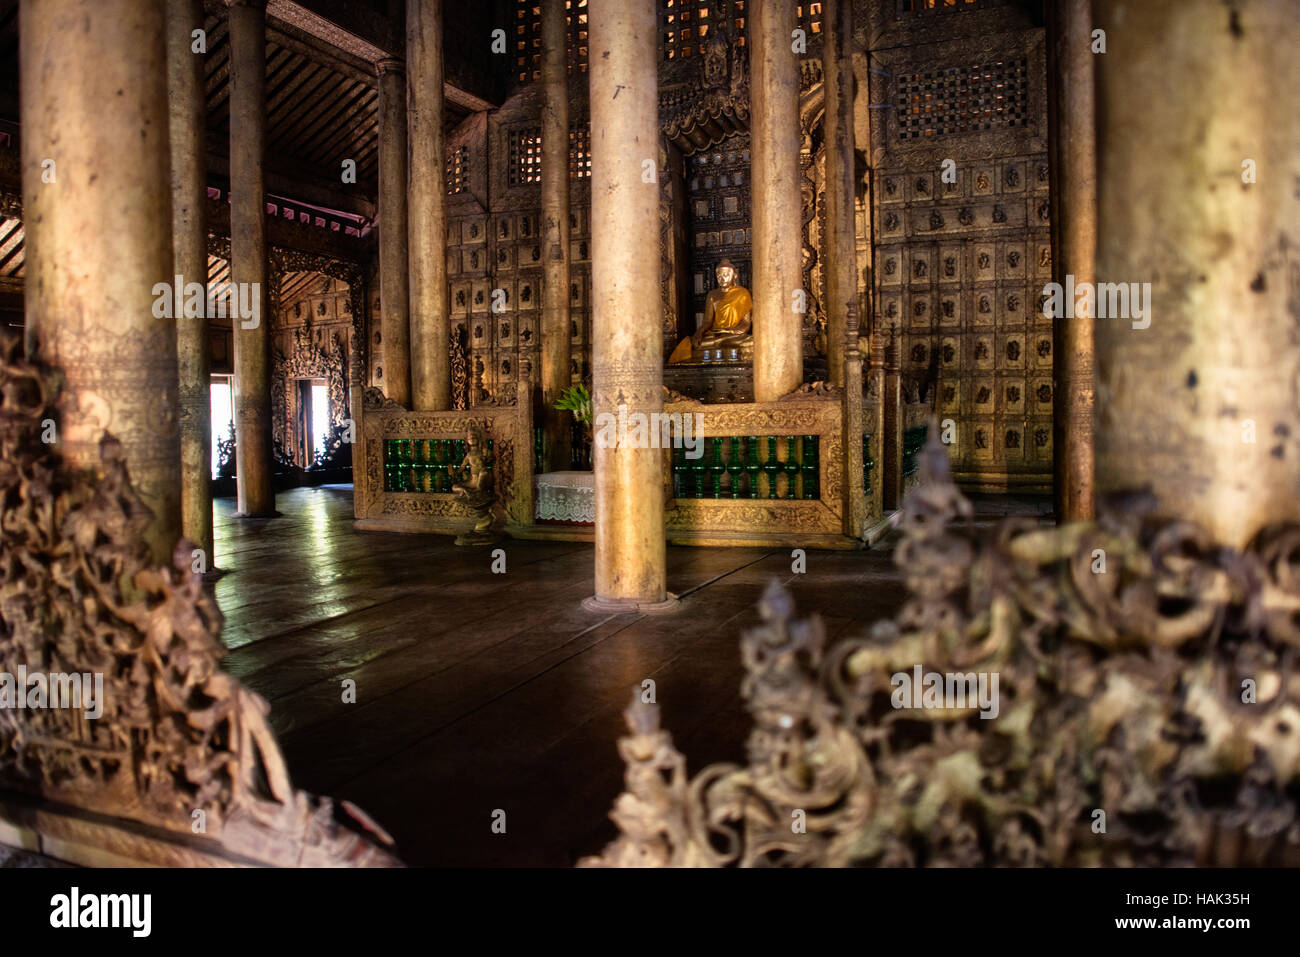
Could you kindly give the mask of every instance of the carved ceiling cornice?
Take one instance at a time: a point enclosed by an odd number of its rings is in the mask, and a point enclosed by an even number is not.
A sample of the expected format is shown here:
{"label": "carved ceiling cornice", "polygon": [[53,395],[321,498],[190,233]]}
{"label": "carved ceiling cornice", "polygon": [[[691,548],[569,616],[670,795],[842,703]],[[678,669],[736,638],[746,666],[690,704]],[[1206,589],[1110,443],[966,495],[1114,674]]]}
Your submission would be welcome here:
{"label": "carved ceiling cornice", "polygon": [[729,136],[749,131],[750,93],[747,49],[732,42],[727,30],[716,32],[707,45],[705,55],[699,59],[696,75],[687,81],[666,86],[659,96],[660,126],[664,136],[686,155],[711,148]]}

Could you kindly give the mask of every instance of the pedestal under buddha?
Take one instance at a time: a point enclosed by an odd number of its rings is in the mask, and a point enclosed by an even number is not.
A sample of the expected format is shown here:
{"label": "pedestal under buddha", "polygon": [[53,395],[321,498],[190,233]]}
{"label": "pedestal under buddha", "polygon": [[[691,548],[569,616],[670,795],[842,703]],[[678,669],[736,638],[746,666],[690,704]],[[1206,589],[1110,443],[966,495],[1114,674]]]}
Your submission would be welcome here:
{"label": "pedestal under buddha", "polygon": [[669,357],[669,365],[710,361],[752,361],[753,349],[752,318],[752,299],[749,291],[736,282],[737,272],[730,260],[723,260],[716,268],[717,287],[710,291],[706,299],[702,325],[693,335],[682,340]]}

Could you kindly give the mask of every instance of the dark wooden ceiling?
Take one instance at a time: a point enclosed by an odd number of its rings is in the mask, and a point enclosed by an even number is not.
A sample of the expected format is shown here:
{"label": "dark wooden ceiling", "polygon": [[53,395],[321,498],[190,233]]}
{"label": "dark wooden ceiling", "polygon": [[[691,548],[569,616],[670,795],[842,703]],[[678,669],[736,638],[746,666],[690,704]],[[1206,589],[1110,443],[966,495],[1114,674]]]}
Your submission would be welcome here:
{"label": "dark wooden ceiling", "polygon": [[18,120],[18,0],[0,0],[0,117],[13,121]]}
{"label": "dark wooden ceiling", "polygon": [[[313,57],[299,49],[291,49],[272,32],[268,37],[266,70],[267,168],[285,176],[348,189],[342,183],[342,161],[355,159],[358,191],[370,197],[377,193],[377,88],[373,78],[368,81],[325,62],[325,56]],[[209,48],[205,63],[209,137],[218,144],[229,141],[230,52],[227,20],[210,15],[205,20]]]}
{"label": "dark wooden ceiling", "polygon": [[[268,17],[266,80],[267,124],[267,191],[307,202],[354,213],[371,214],[377,193],[377,84],[372,65],[290,25]],[[229,39],[226,19],[215,4],[205,4],[207,43],[205,65],[208,118],[209,181],[216,185],[227,185],[229,147]],[[0,132],[19,129],[18,72],[18,0],[0,0]],[[391,5],[385,0],[366,0],[370,19],[386,16],[400,21],[401,8],[383,14]],[[445,127],[452,128],[468,114],[470,109],[448,100]],[[342,163],[346,158],[356,161],[356,184],[342,183]],[[460,43],[450,35],[447,39],[447,54],[455,60]],[[464,71],[449,61],[448,75]]]}
{"label": "dark wooden ceiling", "polygon": [[24,255],[24,232],[20,219],[0,217],[0,278],[19,278],[23,275]]}

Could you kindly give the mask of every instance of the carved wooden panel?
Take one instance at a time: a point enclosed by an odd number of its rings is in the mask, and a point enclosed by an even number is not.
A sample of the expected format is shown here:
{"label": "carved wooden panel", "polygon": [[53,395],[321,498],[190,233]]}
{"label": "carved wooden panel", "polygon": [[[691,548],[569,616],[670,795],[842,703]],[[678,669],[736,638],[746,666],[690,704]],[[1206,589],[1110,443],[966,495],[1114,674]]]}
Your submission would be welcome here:
{"label": "carved wooden panel", "polygon": [[973,10],[948,20],[964,27],[965,39],[884,50],[872,54],[871,102],[881,107],[872,111],[874,260],[877,322],[898,328],[905,399],[923,402],[954,423],[953,468],[965,480],[992,485],[1012,483],[1048,484],[1052,469],[1052,329],[1037,307],[1039,293],[1051,274],[1049,179],[1046,150],[1046,80],[1042,30],[991,31],[1008,13]]}
{"label": "carved wooden panel", "polygon": [[[531,88],[510,99],[488,122],[462,128],[456,147],[468,158],[470,184],[481,181],[486,188],[450,196],[447,247],[449,306],[453,324],[465,329],[470,405],[513,396],[520,363],[528,363],[534,381],[540,379],[540,347],[543,271],[541,233],[539,94]],[[586,117],[577,114],[571,123],[568,162],[571,181],[570,224],[571,231],[570,272],[572,371],[575,380],[590,377],[590,337],[589,284],[591,253],[589,216],[590,134]]]}
{"label": "carved wooden panel", "polygon": [[716,287],[716,267],[725,258],[736,267],[739,284],[752,289],[751,257],[750,142],[749,134],[734,134],[712,149],[687,157],[685,162],[689,292],[687,321],[683,328],[684,334],[695,331],[703,320],[705,301],[709,292]]}

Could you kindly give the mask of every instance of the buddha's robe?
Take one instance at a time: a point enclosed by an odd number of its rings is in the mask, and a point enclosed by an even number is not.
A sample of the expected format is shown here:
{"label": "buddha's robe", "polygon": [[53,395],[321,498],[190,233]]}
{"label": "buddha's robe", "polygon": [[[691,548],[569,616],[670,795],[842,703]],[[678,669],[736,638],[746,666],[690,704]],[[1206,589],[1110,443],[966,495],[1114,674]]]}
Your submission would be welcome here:
{"label": "buddha's robe", "polygon": [[[702,343],[707,346],[711,339],[722,338],[730,334],[736,334],[752,311],[752,297],[748,290],[738,285],[733,285],[722,293],[715,301],[712,324],[702,338]],[[690,361],[694,352],[692,338],[686,337],[673,351],[668,364]]]}

